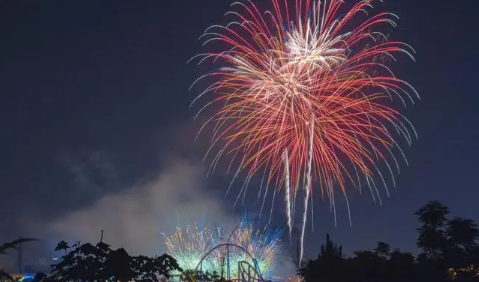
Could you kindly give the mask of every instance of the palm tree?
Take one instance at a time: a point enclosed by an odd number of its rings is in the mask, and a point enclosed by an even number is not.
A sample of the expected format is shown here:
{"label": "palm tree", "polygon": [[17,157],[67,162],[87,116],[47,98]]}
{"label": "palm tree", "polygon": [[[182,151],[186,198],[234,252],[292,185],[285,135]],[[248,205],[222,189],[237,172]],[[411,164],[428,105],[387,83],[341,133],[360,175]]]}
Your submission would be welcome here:
{"label": "palm tree", "polygon": [[67,242],[66,242],[62,240],[62,241],[58,243],[54,250],[57,251],[61,251],[62,249],[65,253],[66,256],[67,252],[67,251],[70,247]]}

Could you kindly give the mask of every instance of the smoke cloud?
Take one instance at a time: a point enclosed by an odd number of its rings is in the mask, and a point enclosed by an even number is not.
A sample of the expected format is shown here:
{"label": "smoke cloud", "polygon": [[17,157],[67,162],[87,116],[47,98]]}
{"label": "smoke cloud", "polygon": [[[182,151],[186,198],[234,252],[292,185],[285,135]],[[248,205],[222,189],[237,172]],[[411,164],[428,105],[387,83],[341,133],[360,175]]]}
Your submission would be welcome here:
{"label": "smoke cloud", "polygon": [[[216,222],[229,229],[238,224],[239,217],[233,214],[231,207],[224,206],[222,199],[224,195],[216,195],[212,189],[204,189],[207,184],[204,170],[201,165],[184,159],[177,159],[169,164],[163,171],[153,178],[141,182],[120,192],[113,192],[105,195],[89,206],[81,208],[55,220],[47,225],[47,232],[49,237],[67,241],[71,243],[77,241],[97,243],[100,238],[101,230],[104,230],[104,241],[110,244],[115,248],[124,247],[130,254],[158,255],[166,252],[162,232],[171,233],[176,225],[190,224],[203,219],[207,222]],[[275,276],[288,276],[294,274],[296,270],[285,248],[284,253],[279,252]]]}
{"label": "smoke cloud", "polygon": [[[199,161],[209,145],[209,135],[194,142],[190,132],[194,132],[187,123],[181,127],[162,130],[144,143],[140,150],[133,151],[127,158],[114,152],[90,150],[82,152],[69,151],[60,155],[59,164],[66,173],[64,185],[56,185],[64,188],[47,194],[57,200],[48,202],[38,201],[38,205],[49,209],[48,215],[37,208],[35,213],[29,208],[23,217],[22,225],[28,233],[45,240],[43,246],[38,246],[41,250],[33,250],[33,244],[29,249],[47,259],[62,255],[53,253],[54,246],[61,240],[65,240],[71,245],[78,241],[94,243],[99,241],[102,229],[104,233],[103,240],[114,248],[124,247],[132,256],[140,254],[149,256],[160,255],[167,252],[162,233],[173,233],[176,226],[182,226],[199,221],[210,223],[218,223],[228,231],[239,223],[240,215],[234,213],[232,205],[236,197],[232,196],[225,199],[225,190],[230,183],[230,176],[223,178],[223,172],[213,177],[206,178],[208,166]],[[287,276],[295,273],[296,267],[292,264],[286,241],[284,253],[279,254],[275,275]],[[141,178],[130,185],[127,178],[130,174],[133,179]],[[129,160],[126,164],[118,159]],[[158,144],[162,144],[161,148],[158,152]],[[223,170],[221,164],[218,169]]]}
{"label": "smoke cloud", "polygon": [[155,255],[164,253],[166,249],[163,244],[163,238],[160,232],[171,232],[174,225],[178,224],[178,218],[182,223],[191,223],[205,217],[208,221],[219,222],[227,226],[234,224],[235,216],[227,211],[214,193],[204,188],[206,184],[204,170],[198,164],[185,160],[174,160],[162,172],[148,181],[143,181],[124,191],[106,194],[90,206],[79,209],[57,219],[48,225],[47,230],[54,237],[67,239],[71,241],[98,242],[101,230],[104,230],[104,240],[114,247],[123,247],[133,254]]}

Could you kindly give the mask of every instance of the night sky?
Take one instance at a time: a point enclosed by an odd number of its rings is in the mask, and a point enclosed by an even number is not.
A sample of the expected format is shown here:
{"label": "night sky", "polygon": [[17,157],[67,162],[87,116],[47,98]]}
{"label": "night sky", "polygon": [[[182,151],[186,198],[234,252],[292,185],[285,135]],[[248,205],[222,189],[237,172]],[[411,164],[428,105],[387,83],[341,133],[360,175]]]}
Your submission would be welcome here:
{"label": "night sky", "polygon": [[[231,177],[222,175],[206,178],[201,161],[207,147],[206,138],[194,141],[194,135],[202,123],[192,121],[197,109],[189,109],[189,104],[199,89],[188,92],[189,85],[207,69],[185,62],[203,49],[198,38],[209,25],[224,22],[223,14],[228,10],[230,0],[181,0],[171,1],[135,0],[96,1],[4,0],[0,2],[0,60],[2,68],[0,79],[0,180],[2,207],[0,242],[19,236],[43,236],[51,226],[60,227],[78,217],[64,218],[81,210],[79,217],[121,217],[121,228],[112,224],[109,237],[130,225],[143,234],[149,232],[132,226],[145,219],[129,214],[129,210],[110,203],[119,199],[134,206],[134,215],[140,210],[133,201],[150,200],[149,205],[165,206],[168,201],[196,216],[212,208],[203,203],[217,202],[217,208],[229,218],[233,212],[232,205],[239,187],[224,199],[224,193]],[[384,7],[400,16],[399,27],[390,37],[409,43],[415,48],[417,63],[404,58],[394,66],[400,76],[415,86],[422,98],[415,106],[403,111],[417,129],[419,140],[405,150],[410,163],[397,178],[397,188],[391,190],[391,198],[384,197],[383,206],[375,205],[368,193],[349,192],[353,224],[350,228],[345,206],[338,206],[338,227],[334,226],[333,216],[328,212],[328,200],[315,201],[315,230],[308,235],[306,257],[314,256],[328,231],[350,253],[354,250],[373,247],[376,241],[384,241],[408,251],[415,251],[416,221],[412,213],[429,200],[438,200],[450,207],[454,215],[479,219],[477,179],[479,171],[478,95],[479,35],[477,31],[477,0],[440,1],[436,0],[387,0]],[[142,187],[157,175],[163,180],[155,194],[159,203],[154,203]],[[201,185],[195,186],[196,180],[183,183],[181,168],[191,171]],[[158,214],[147,215],[164,225],[166,210],[159,209]],[[87,211],[109,203],[117,208],[97,213]],[[273,219],[284,224],[284,216],[279,203]],[[177,199],[169,199],[161,190],[179,193]],[[61,233],[74,240],[78,239],[65,228]],[[180,167],[166,180],[160,175]],[[46,240],[58,240],[52,235]],[[251,203],[256,199],[252,191]],[[120,245],[129,243],[116,240]],[[160,236],[156,244],[162,245]]]}

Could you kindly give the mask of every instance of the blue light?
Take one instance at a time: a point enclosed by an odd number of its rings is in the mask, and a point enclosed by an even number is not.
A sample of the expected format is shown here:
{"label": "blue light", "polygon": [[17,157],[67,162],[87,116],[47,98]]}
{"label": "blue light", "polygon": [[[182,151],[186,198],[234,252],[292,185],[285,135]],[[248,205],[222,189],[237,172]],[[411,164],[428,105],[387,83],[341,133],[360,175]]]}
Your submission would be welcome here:
{"label": "blue light", "polygon": [[25,274],[22,278],[19,279],[19,281],[32,280],[34,279],[34,275],[29,274]]}

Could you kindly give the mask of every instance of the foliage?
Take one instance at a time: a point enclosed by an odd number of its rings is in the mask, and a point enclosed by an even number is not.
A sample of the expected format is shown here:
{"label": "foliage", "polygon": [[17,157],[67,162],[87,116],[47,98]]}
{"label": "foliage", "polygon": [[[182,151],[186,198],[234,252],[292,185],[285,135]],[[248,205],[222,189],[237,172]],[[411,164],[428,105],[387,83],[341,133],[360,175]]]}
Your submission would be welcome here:
{"label": "foliage", "polygon": [[176,270],[182,271],[175,259],[166,254],[157,257],[137,256],[131,256],[125,249],[121,248],[115,250],[111,249],[109,245],[101,241],[95,245],[88,243],[80,245],[79,242],[70,247],[66,241],[60,241],[54,250],[58,251],[63,251],[66,253],[58,264],[52,265],[52,271],[50,275],[35,277],[35,282],[78,281],[111,281],[126,282],[130,281],[149,282],[154,282],[159,281],[160,277],[164,277],[169,278],[172,271]]}
{"label": "foliage", "polygon": [[[345,257],[341,246],[333,242],[327,233],[325,243],[321,247],[317,258],[307,261],[298,272],[305,282],[409,282],[427,282],[450,281],[466,282],[479,281],[479,228],[473,220],[457,217],[449,218],[449,208],[436,201],[432,201],[420,208],[415,214],[420,224],[416,244],[422,251],[416,257],[412,254],[393,248],[385,242],[378,242],[374,249],[356,251],[352,257]],[[99,281],[126,282],[135,280],[141,282],[158,282],[160,277],[169,278],[172,271],[181,271],[183,281],[227,282],[215,272],[211,273],[191,270],[183,271],[174,258],[166,254],[158,257],[130,256],[124,248],[114,250],[101,239],[96,245],[75,243],[71,245],[64,241],[59,242],[55,249],[64,253],[59,263],[52,266],[52,274],[38,273],[32,282],[84,281],[88,282]],[[35,239],[27,238],[0,245],[0,254],[5,254],[8,249],[16,250],[18,245]],[[0,275],[13,280],[9,275],[0,269]]]}
{"label": "foliage", "polygon": [[230,280],[226,280],[224,277],[220,277],[216,271],[211,272],[211,273],[208,271],[204,272],[196,270],[184,270],[181,276],[181,280],[187,282],[195,282],[199,281],[206,282],[231,282]]}
{"label": "foliage", "polygon": [[377,281],[398,282],[406,281],[412,282],[463,281],[479,281],[479,246],[477,241],[479,237],[479,230],[475,222],[469,219],[459,218],[447,218],[450,212],[447,207],[436,201],[431,201],[419,209],[415,214],[421,225],[418,229],[417,245],[422,251],[416,258],[412,253],[402,252],[398,249],[391,250],[390,245],[384,242],[378,242],[377,247],[371,250],[363,250],[355,252],[353,257],[347,258],[343,257],[342,248],[333,242],[327,234],[326,243],[321,248],[317,259],[310,260],[303,265],[298,274],[307,282],[373,282]]}

